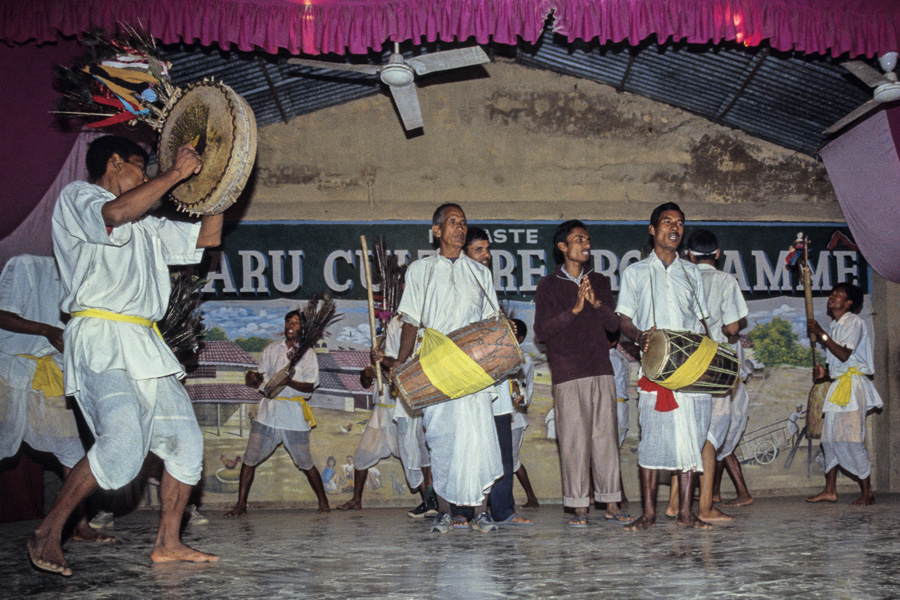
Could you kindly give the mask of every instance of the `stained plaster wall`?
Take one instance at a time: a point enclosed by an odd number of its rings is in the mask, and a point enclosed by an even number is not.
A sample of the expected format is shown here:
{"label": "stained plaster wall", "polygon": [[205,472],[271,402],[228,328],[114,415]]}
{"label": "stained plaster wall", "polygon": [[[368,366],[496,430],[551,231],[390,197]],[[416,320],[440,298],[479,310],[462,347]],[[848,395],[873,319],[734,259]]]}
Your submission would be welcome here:
{"label": "stained plaster wall", "polygon": [[[406,136],[388,96],[379,95],[261,128],[256,170],[239,207],[226,216],[254,220],[427,220],[438,203],[461,202],[470,219],[560,220],[570,218],[610,220],[645,220],[657,204],[675,200],[693,220],[814,221],[844,221],[824,166],[812,157],[793,152],[652,100],[579,79],[499,61],[468,77],[428,78],[418,90],[425,124],[424,133]],[[878,279],[874,287],[876,347],[881,375],[877,383],[889,406],[900,390],[890,368],[898,365],[896,342],[900,321],[887,316],[898,302],[897,286]],[[872,479],[878,489],[900,490],[900,444],[889,434],[896,416],[890,410],[869,422],[877,449]]]}

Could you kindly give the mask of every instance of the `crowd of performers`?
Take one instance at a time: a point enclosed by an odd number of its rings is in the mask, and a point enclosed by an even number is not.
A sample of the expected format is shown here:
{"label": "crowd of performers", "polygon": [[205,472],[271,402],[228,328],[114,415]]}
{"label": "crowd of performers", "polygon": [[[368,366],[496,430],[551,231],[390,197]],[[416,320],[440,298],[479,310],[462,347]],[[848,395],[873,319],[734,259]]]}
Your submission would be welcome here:
{"label": "crowd of performers", "polygon": [[[190,144],[179,149],[173,166],[151,180],[146,175],[147,152],[129,140],[109,135],[92,142],[86,157],[91,182],[74,182],[62,190],[53,215],[52,234],[56,259],[21,256],[8,261],[0,278],[0,458],[16,455],[22,443],[57,456],[66,476],[52,507],[26,545],[34,567],[67,576],[72,573],[62,551],[64,526],[74,521],[73,540],[112,541],[88,526],[82,506],[95,489],[119,489],[137,477],[149,452],[162,459],[160,523],[151,561],[213,562],[219,557],[187,546],[180,540],[182,517],[202,468],[203,438],[182,380],[186,373],[155,327],[166,310],[170,289],[169,266],[199,263],[204,249],[221,244],[223,215],[202,216],[197,223],[175,222],[149,214],[171,187],[203,169],[201,158]],[[652,211],[649,228],[651,249],[646,258],[623,269],[618,300],[613,297],[609,278],[589,268],[591,240],[585,224],[573,219],[558,225],[553,240],[557,269],[540,280],[537,289],[533,339],[544,344],[551,372],[563,498],[571,527],[588,528],[590,508],[605,504],[605,518],[623,522],[629,531],[650,528],[655,522],[659,477],[674,474],[666,514],[685,527],[703,528],[733,518],[716,508],[723,469],[732,477],[738,495],[726,507],[753,503],[734,452],[747,423],[749,399],[741,377],[727,396],[671,391],[643,377],[638,381],[640,438],[638,450],[642,514],[635,519],[625,513],[619,450],[628,426],[627,373],[616,346],[622,333],[645,351],[655,329],[704,333],[742,354],[738,334],[748,310],[734,278],[716,269],[720,245],[711,231],[695,230],[681,255],[686,216],[675,203],[665,203]],[[484,231],[469,226],[461,206],[445,203],[434,212],[431,230],[439,251],[407,266],[401,298],[370,355],[385,379],[354,458],[353,497],[338,509],[360,509],[368,470],[392,454],[401,460],[409,485],[423,496],[410,517],[430,517],[430,531],[444,533],[461,527],[489,533],[504,525],[530,526],[533,520],[517,513],[512,491],[515,474],[528,495],[527,507],[539,506],[519,456],[533,384],[534,363],[527,354],[521,370],[485,389],[413,411],[400,400],[392,383],[393,370],[415,354],[422,327],[446,334],[501,313],[490,268],[490,240]],[[809,502],[837,501],[836,474],[840,467],[859,481],[863,494],[853,504],[873,504],[865,436],[865,415],[882,403],[869,378],[873,372],[872,339],[859,315],[864,296],[857,286],[840,283],[828,298],[829,331],[810,318],[808,328],[825,350],[828,364],[814,368],[815,381],[831,381],[825,405],[822,441],[826,465],[826,486]],[[284,338],[263,349],[258,372],[247,373],[246,385],[260,389],[278,383],[278,394],[261,401],[242,461],[237,505],[226,516],[232,518],[245,514],[256,467],[282,443],[317,495],[319,512],[329,512],[326,487],[310,453],[310,432],[316,423],[307,402],[319,382],[314,352],[293,356],[303,315],[294,310],[284,317]],[[94,440],[85,454],[67,397],[75,400]],[[524,321],[510,322],[519,344],[529,335]],[[367,386],[379,378],[372,366],[360,375]],[[699,474],[699,514],[691,507]],[[64,326],[59,311],[71,316]]]}

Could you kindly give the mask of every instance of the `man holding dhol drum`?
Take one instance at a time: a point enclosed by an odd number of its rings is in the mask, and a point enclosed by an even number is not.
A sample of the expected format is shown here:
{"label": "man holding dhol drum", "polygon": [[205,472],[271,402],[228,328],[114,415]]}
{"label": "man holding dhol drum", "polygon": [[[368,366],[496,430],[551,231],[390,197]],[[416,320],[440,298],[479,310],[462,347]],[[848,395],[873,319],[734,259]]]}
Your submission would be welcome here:
{"label": "man holding dhol drum", "polygon": [[164,460],[161,494],[162,513],[156,543],[151,555],[152,562],[210,562],[219,557],[192,549],[180,541],[180,524],[193,486],[202,476],[203,438],[186,391],[178,379],[184,377],[184,370],[159,334],[154,322],[164,316],[171,288],[168,264],[194,264],[202,259],[202,249],[220,245],[223,215],[202,215],[200,223],[174,222],[146,214],[171,188],[201,170],[203,163],[197,151],[188,143],[178,149],[173,166],[150,181],[145,172],[147,153],[132,141],[116,136],[104,136],[91,143],[85,160],[93,183],[75,182],[63,188],[54,210],[52,234],[64,292],[59,308],[73,316],[65,328],[65,392],[75,396],[96,440],[86,457],[74,465],[49,513],[28,542],[29,558],[37,568],[67,576],[73,574],[61,551],[62,529],[75,507],[98,487],[119,489],[137,476],[149,450]]}
{"label": "man holding dhol drum", "polygon": [[[628,520],[618,509],[621,491],[616,392],[613,366],[610,360],[606,332],[618,331],[619,325],[609,279],[589,268],[591,241],[584,224],[575,219],[559,224],[554,235],[554,253],[558,266],[555,271],[541,279],[537,287],[534,328],[536,338],[545,343],[552,376],[552,385],[560,459],[564,506],[574,509],[574,516],[568,523],[569,527],[583,528],[588,525],[588,511],[592,501],[607,503],[606,519]],[[592,482],[594,493],[593,500],[590,495]]]}
{"label": "man holding dhol drum", "polygon": [[[433,215],[432,234],[439,244],[439,253],[415,261],[408,267],[405,289],[398,310],[404,317],[398,361],[401,365],[413,352],[419,328],[424,326],[445,335],[462,327],[486,319],[500,311],[490,271],[461,252],[466,242],[467,222],[463,210],[456,204],[446,204],[439,207]],[[497,528],[488,511],[485,492],[504,474],[492,411],[490,388],[452,400],[422,408],[426,440],[431,452],[431,463],[434,489],[438,500],[439,513],[433,520],[432,531],[446,533],[452,529],[451,504],[475,507],[476,515],[470,526],[478,531],[487,532]]]}
{"label": "man holding dhol drum", "polygon": [[[684,214],[676,203],[665,203],[654,210],[651,216],[649,230],[654,249],[648,257],[627,267],[622,273],[617,310],[620,315],[622,332],[637,342],[644,353],[648,350],[650,334],[657,329],[702,333],[701,318],[707,314],[703,283],[697,266],[677,256],[684,232]],[[643,515],[625,528],[631,530],[645,529],[654,525],[656,518],[656,496],[660,471],[674,470],[678,476],[681,496],[677,524],[686,527],[706,528],[711,527],[691,512],[694,471],[702,471],[701,449],[706,440],[711,411],[710,394],[672,392],[642,377],[639,383],[639,419],[641,430],[638,459],[641,479]]]}

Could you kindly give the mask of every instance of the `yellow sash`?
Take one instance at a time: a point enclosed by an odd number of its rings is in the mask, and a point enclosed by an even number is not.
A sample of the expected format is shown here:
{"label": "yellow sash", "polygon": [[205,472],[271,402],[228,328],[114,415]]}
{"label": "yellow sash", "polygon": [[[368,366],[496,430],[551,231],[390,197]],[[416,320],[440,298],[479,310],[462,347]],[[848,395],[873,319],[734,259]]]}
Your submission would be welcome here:
{"label": "yellow sash", "polygon": [[852,389],[852,377],[858,375],[864,375],[856,367],[852,367],[836,379],[838,383],[835,387],[834,391],[829,398],[829,401],[839,406],[844,407],[849,403]]}
{"label": "yellow sash", "polygon": [[700,378],[707,369],[715,356],[718,348],[718,344],[710,338],[704,336],[697,350],[671,375],[666,380],[657,383],[661,386],[671,390],[677,390],[692,384]]}
{"label": "yellow sash", "polygon": [[87,309],[71,313],[71,317],[91,317],[114,321],[131,323],[151,327],[162,341],[163,337],[156,323],[148,319],[142,317],[120,314],[100,309]]}
{"label": "yellow sash", "polygon": [[311,428],[316,427],[316,421],[311,408],[304,397],[300,396],[293,397],[276,397],[275,400],[279,400],[300,402],[305,419]]}
{"label": "yellow sash", "polygon": [[395,407],[395,404],[389,404],[378,402],[377,401],[376,405],[385,408],[391,408]]}
{"label": "yellow sash", "polygon": [[627,399],[625,398],[617,398],[617,402],[619,403],[623,403],[627,402]]}
{"label": "yellow sash", "polygon": [[32,383],[32,389],[43,392],[46,397],[60,396],[64,395],[63,373],[54,361],[52,354],[39,358],[31,355],[21,354],[19,356],[34,360],[37,364]]}
{"label": "yellow sash", "polygon": [[433,385],[451,399],[459,398],[479,391],[493,384],[494,380],[473,360],[449,338],[434,329],[425,328],[422,346],[419,356],[419,361],[426,376]]}

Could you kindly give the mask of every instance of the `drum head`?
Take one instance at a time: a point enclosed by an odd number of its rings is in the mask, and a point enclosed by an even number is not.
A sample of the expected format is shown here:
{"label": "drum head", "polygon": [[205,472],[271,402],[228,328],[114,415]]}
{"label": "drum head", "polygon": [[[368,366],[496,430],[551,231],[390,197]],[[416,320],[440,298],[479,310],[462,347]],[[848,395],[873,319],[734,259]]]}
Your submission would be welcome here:
{"label": "drum head", "polygon": [[661,373],[666,366],[669,354],[669,338],[665,330],[657,330],[650,334],[648,350],[641,354],[641,364],[644,375],[653,380],[658,379]]}
{"label": "drum head", "polygon": [[237,93],[220,82],[204,81],[189,86],[164,117],[164,123],[160,136],[158,151],[160,170],[166,170],[174,164],[177,149],[186,143],[192,143],[202,157],[203,167],[200,173],[190,177],[171,191],[171,197],[180,209],[192,214],[217,214],[222,212],[237,200],[247,181],[255,159],[257,135],[255,118],[249,106]]}

